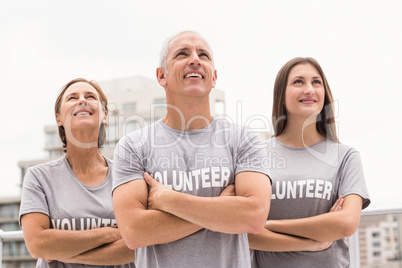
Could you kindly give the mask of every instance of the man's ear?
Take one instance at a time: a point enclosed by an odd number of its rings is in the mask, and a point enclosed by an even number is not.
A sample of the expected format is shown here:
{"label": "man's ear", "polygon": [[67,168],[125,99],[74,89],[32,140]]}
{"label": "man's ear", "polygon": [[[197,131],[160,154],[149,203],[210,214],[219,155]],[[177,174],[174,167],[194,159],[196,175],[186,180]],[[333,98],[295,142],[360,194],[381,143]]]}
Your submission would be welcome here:
{"label": "man's ear", "polygon": [[156,70],[156,75],[158,82],[160,86],[165,87],[167,83],[166,78],[166,72],[164,68],[160,67],[159,66]]}
{"label": "man's ear", "polygon": [[217,70],[214,70],[213,77],[212,89],[213,88],[214,88],[216,84],[217,76]]}

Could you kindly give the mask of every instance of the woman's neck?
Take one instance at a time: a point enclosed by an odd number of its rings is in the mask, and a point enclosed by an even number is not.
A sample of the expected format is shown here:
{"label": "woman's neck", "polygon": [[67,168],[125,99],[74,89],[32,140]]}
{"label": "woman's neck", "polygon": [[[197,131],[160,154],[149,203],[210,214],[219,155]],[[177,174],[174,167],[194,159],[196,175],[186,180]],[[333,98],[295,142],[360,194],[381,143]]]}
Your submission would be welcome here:
{"label": "woman's neck", "polygon": [[306,119],[308,120],[297,118],[288,118],[285,129],[277,138],[281,142],[287,145],[294,147],[303,147],[310,146],[324,139],[324,137],[317,131],[316,126],[316,120]]}
{"label": "woman's neck", "polygon": [[73,146],[68,144],[67,147],[66,157],[74,173],[87,173],[94,169],[107,166],[106,160],[102,157],[100,153],[98,148],[81,148]]}

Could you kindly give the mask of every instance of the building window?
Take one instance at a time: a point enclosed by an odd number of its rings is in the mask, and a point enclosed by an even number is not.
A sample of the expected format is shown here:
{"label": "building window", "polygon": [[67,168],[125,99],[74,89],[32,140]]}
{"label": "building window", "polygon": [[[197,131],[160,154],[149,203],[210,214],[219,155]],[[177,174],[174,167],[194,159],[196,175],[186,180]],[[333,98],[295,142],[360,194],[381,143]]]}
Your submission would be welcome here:
{"label": "building window", "polygon": [[18,247],[17,242],[8,242],[3,244],[3,252],[4,256],[10,257],[14,256],[18,256]]}
{"label": "building window", "polygon": [[16,231],[20,230],[19,226],[17,222],[13,222],[15,223],[6,223],[0,224],[0,229],[7,232],[8,231]]}
{"label": "building window", "polygon": [[0,218],[9,218],[7,219],[13,218],[17,218],[18,216],[18,209],[16,205],[14,204],[6,204],[1,206],[0,207]]}
{"label": "building window", "polygon": [[25,242],[20,242],[19,245],[19,252],[21,256],[30,256],[30,254],[26,246]]}
{"label": "building window", "polygon": [[373,245],[373,247],[380,247],[381,245],[381,243],[379,242],[374,242]]}
{"label": "building window", "polygon": [[48,147],[55,147],[59,145],[59,137],[57,132],[49,132],[45,133],[45,146]]}

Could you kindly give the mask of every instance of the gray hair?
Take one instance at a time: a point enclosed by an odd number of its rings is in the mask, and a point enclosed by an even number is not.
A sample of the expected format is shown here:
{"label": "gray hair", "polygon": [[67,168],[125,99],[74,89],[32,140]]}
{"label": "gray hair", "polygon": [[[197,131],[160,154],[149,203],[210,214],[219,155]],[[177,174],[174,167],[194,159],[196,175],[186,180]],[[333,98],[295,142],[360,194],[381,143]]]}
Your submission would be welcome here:
{"label": "gray hair", "polygon": [[[165,69],[166,72],[168,72],[167,67],[167,57],[168,55],[170,42],[179,36],[186,33],[192,33],[200,36],[201,38],[202,36],[200,34],[194,31],[183,31],[179,33],[166,39],[162,46],[160,53],[160,60],[159,64],[161,68]],[[215,69],[213,54],[211,48],[211,54],[213,66],[213,69]]]}

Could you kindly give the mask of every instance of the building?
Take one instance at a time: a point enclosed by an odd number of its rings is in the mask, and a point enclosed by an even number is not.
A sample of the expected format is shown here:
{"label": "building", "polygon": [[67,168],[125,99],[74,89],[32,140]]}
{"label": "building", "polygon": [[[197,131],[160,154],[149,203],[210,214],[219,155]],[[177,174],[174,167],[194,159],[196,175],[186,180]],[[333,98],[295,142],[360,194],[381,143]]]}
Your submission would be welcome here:
{"label": "building", "polygon": [[362,268],[387,267],[391,268],[394,267],[402,267],[401,254],[402,241],[400,239],[402,230],[400,227],[402,223],[402,214],[398,212],[389,211],[389,213],[372,213],[372,212],[362,216],[359,227],[360,264]]}
{"label": "building", "polygon": [[[30,256],[24,241],[21,237],[21,239],[17,239],[7,242],[3,243],[3,251],[2,266],[0,267],[7,268],[16,268],[35,267],[36,260]],[[20,204],[20,197],[14,198],[4,198],[0,199],[0,230],[7,232],[20,230],[18,219],[19,210]]]}
{"label": "building", "polygon": [[[129,77],[98,82],[108,98],[108,107],[109,111],[106,131],[107,141],[102,149],[102,154],[112,159],[114,149],[119,139],[125,135],[142,127],[161,119],[166,113],[166,101],[164,88],[160,87],[156,80],[147,78],[140,76]],[[58,128],[56,124],[44,127],[45,139],[45,150],[48,154],[46,158],[19,162],[18,165],[21,170],[21,186],[24,177],[29,167],[61,157],[64,153],[58,133]],[[24,241],[21,239],[18,241],[4,242],[3,246],[3,268],[10,268],[35,267],[36,260],[32,258],[26,248]],[[18,223],[18,217],[20,202],[20,197],[12,199],[0,200],[0,229],[4,231],[12,231],[21,230]],[[214,88],[210,96],[211,111],[212,115],[225,115],[225,99],[224,92]]]}

